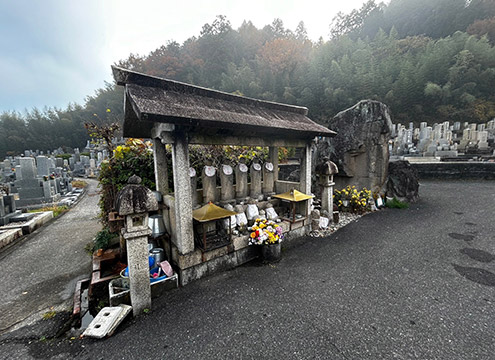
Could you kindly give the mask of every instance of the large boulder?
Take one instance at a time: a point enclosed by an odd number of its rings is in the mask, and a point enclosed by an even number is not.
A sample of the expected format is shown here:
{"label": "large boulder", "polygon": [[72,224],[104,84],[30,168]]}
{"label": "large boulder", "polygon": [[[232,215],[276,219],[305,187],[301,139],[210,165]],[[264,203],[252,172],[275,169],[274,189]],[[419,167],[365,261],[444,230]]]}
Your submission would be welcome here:
{"label": "large boulder", "polygon": [[389,172],[387,186],[387,197],[394,197],[402,201],[413,202],[417,201],[419,198],[419,183],[417,170],[412,167],[408,161],[394,161],[389,163]]}
{"label": "large boulder", "polygon": [[359,188],[365,187],[377,192],[383,188],[387,179],[389,155],[388,143],[390,138],[392,123],[389,108],[381,102],[370,100],[363,100],[352,107],[337,114],[328,124],[329,128],[337,132],[337,136],[330,138],[324,138],[317,143],[318,160],[326,156],[337,165],[340,173],[333,178],[337,188],[342,188],[348,185],[354,185]]}

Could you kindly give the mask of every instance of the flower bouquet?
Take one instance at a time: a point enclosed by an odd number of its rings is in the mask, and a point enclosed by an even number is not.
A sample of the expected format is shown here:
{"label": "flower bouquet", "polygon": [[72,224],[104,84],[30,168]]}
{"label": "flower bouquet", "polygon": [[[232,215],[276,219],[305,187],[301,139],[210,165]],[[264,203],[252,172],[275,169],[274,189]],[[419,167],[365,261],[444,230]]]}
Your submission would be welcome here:
{"label": "flower bouquet", "polygon": [[257,218],[251,228],[250,238],[249,241],[249,245],[266,245],[277,244],[281,242],[283,238],[283,231],[282,227],[271,220],[261,219]]}

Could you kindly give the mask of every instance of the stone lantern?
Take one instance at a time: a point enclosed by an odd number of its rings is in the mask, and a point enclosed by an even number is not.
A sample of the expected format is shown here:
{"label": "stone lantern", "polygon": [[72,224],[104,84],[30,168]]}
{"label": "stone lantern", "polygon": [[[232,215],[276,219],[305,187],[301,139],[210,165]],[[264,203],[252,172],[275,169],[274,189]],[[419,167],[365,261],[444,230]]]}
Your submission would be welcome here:
{"label": "stone lantern", "polygon": [[322,188],[322,197],[321,195],[322,202],[321,211],[326,210],[329,214],[333,214],[333,187],[335,184],[333,180],[333,175],[338,174],[338,168],[336,164],[330,161],[328,157],[324,157],[321,163],[316,167],[316,171],[319,176],[320,184]]}
{"label": "stone lantern", "polygon": [[148,250],[148,236],[152,233],[148,226],[148,212],[158,210],[158,203],[154,194],[151,190],[141,185],[141,178],[135,175],[129,177],[128,184],[118,193],[116,208],[120,216],[125,216],[125,228],[122,229],[122,233],[127,242],[127,252],[129,275],[131,304],[133,308],[133,312],[134,316],[142,314],[144,309],[151,308],[151,292],[149,275]]}

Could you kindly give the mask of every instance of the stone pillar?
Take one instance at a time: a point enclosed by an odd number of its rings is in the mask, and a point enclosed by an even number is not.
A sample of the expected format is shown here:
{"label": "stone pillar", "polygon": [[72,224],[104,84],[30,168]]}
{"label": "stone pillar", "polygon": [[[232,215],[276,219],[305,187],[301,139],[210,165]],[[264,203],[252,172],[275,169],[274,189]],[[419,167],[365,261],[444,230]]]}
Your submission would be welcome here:
{"label": "stone pillar", "polygon": [[[2,218],[6,216],[9,212],[6,211],[4,201],[4,196],[0,195],[0,218]],[[4,222],[3,224],[2,219],[0,219],[0,224],[4,225]]]}
{"label": "stone pillar", "polygon": [[123,236],[126,240],[127,255],[129,272],[130,296],[133,309],[133,317],[142,314],[144,309],[151,309],[151,290],[149,273],[148,252],[148,236],[152,231],[148,229],[137,232],[125,232]]}
{"label": "stone pillar", "polygon": [[240,201],[245,201],[248,194],[248,168],[245,163],[245,159],[241,158],[239,163],[235,169],[236,191],[236,199]]}
{"label": "stone pillar", "polygon": [[272,147],[274,146],[270,147],[269,148],[269,160],[273,165],[273,173],[274,181],[275,183],[278,179],[279,166],[278,147]]}
{"label": "stone pillar", "polygon": [[191,191],[192,207],[194,208],[198,205],[199,201],[198,202],[197,182],[197,175],[196,170],[192,167],[189,168],[189,172],[191,187]]}
{"label": "stone pillar", "polygon": [[[307,144],[305,148],[301,152],[301,157],[300,178],[300,191],[307,195],[311,195],[311,144]],[[305,202],[307,205],[307,213],[309,216],[311,205],[311,199]]]}
{"label": "stone pillar", "polygon": [[308,195],[312,194],[311,193],[311,145],[307,144],[305,148],[301,152],[301,157],[300,178],[300,191]]}
{"label": "stone pillar", "polygon": [[322,175],[322,184],[321,182],[322,190],[322,202],[321,206],[322,210],[326,210],[329,214],[332,214],[333,210],[333,188],[335,184],[333,181],[333,175]]}
{"label": "stone pillar", "polygon": [[263,193],[267,196],[271,196],[275,194],[274,189],[274,167],[273,163],[269,162],[266,162],[263,167]]}
{"label": "stone pillar", "polygon": [[220,177],[221,189],[221,200],[223,203],[227,203],[235,198],[234,185],[234,179],[233,170],[230,164],[223,164],[220,169],[219,173]]}
{"label": "stone pillar", "polygon": [[215,167],[213,167],[211,162],[207,162],[207,163],[203,169],[202,173],[203,197],[203,203],[216,202],[217,198],[216,177],[216,171]]}
{"label": "stone pillar", "polygon": [[254,160],[250,168],[251,185],[250,188],[250,196],[251,198],[256,200],[256,199],[260,200],[260,195],[262,200],[262,184],[261,186],[262,178],[261,179],[262,175],[261,169],[262,170],[261,166],[257,160]]}
{"label": "stone pillar", "polygon": [[176,231],[177,246],[180,254],[188,253],[194,250],[193,223],[192,212],[191,189],[189,171],[189,162],[188,141],[185,133],[179,131],[176,135],[175,142],[172,146],[173,177],[174,181],[175,209]]}
{"label": "stone pillar", "polygon": [[155,138],[153,141],[154,168],[155,176],[156,189],[164,195],[168,194],[169,190],[168,183],[168,173],[166,153],[166,149],[164,144],[162,144],[160,138]]}

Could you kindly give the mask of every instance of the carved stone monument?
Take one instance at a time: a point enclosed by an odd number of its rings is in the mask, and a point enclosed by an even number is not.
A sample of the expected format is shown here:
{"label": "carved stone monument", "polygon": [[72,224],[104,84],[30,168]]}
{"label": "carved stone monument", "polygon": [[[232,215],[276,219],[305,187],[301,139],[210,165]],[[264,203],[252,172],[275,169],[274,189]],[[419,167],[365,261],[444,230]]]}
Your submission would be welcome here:
{"label": "carved stone monument", "polygon": [[251,185],[250,188],[250,196],[252,199],[259,200],[263,200],[262,189],[262,167],[258,160],[254,160],[250,168]]}
{"label": "carved stone monument", "polygon": [[212,166],[212,162],[208,162],[203,169],[202,173],[203,197],[203,203],[214,202],[217,200],[216,177],[216,168]]}
{"label": "carved stone monument", "polygon": [[352,107],[337,114],[329,123],[329,128],[336,131],[337,135],[332,138],[325,138],[318,143],[318,158],[327,157],[338,166],[339,174],[334,178],[337,188],[342,188],[348,185],[354,185],[359,188],[365,187],[374,191],[379,191],[385,184],[388,172],[389,152],[388,143],[393,125],[388,107],[381,102],[369,100],[363,100]]}
{"label": "carved stone monument", "polygon": [[236,191],[236,199],[239,201],[245,201],[248,196],[248,168],[245,163],[245,159],[241,158],[238,164],[235,169]]}
{"label": "carved stone monument", "polygon": [[221,202],[224,204],[231,202],[231,203],[235,203],[234,179],[233,169],[230,164],[224,164],[220,166],[219,172],[221,187]]}
{"label": "carved stone monument", "polygon": [[274,189],[274,164],[270,162],[266,162],[263,167],[263,193],[267,196],[271,196],[275,194]]}

